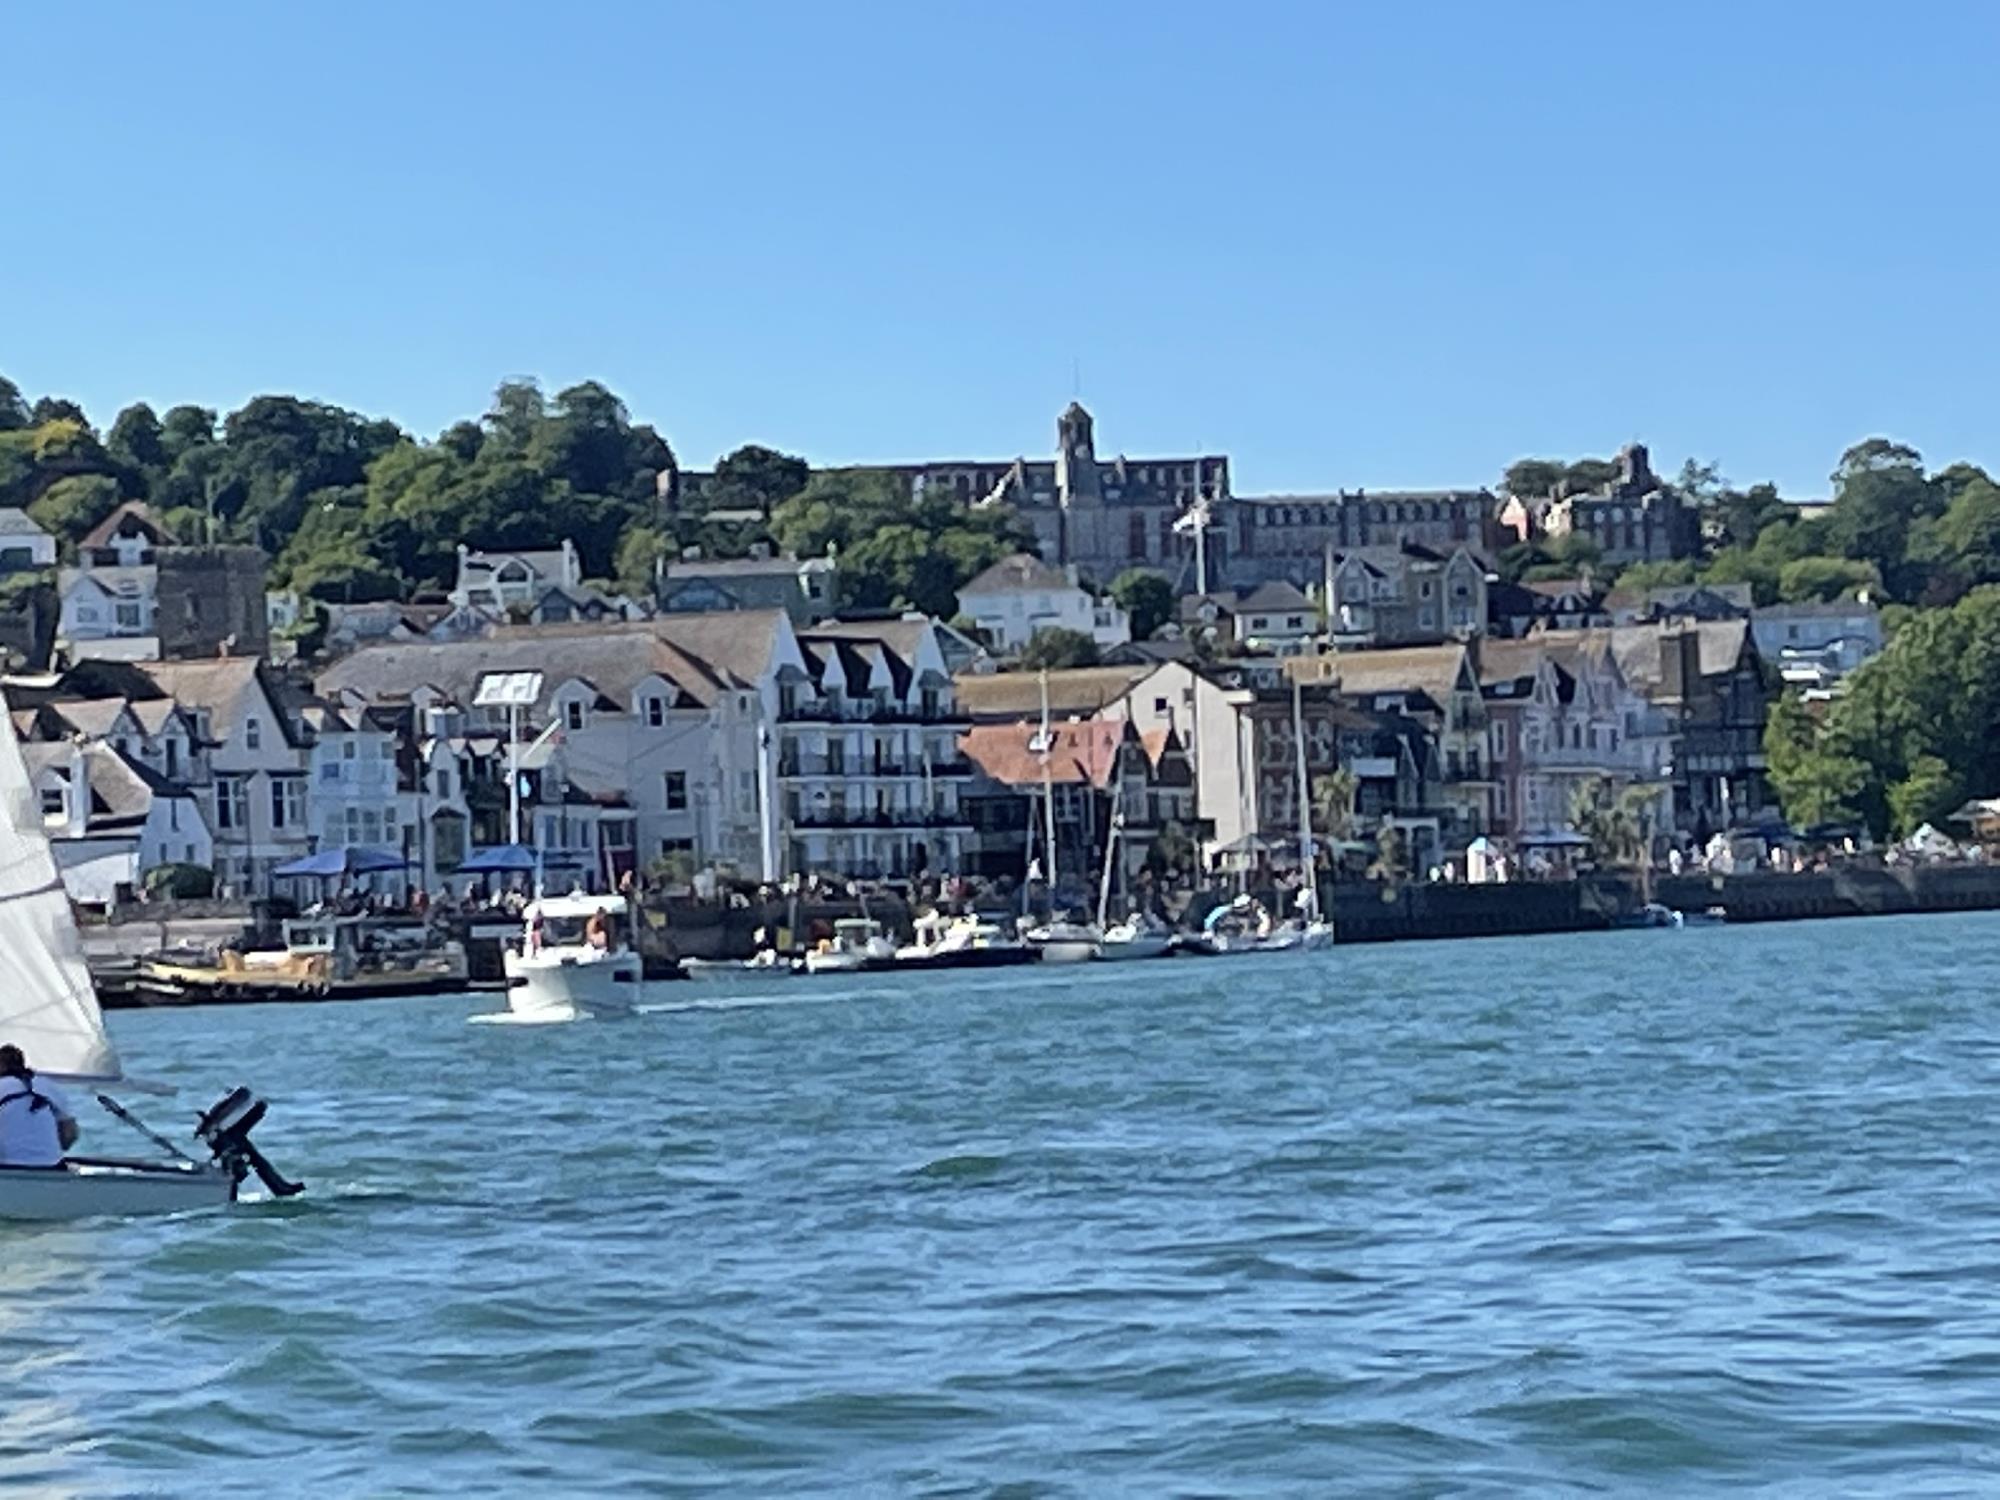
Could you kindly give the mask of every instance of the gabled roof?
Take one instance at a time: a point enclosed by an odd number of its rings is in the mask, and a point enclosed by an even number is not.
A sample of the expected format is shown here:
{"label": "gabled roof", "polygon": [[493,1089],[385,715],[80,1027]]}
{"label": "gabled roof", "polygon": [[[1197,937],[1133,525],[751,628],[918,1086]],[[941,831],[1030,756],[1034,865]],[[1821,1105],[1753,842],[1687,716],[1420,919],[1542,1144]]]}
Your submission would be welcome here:
{"label": "gabled roof", "polygon": [[[220,740],[231,737],[260,697],[270,698],[275,711],[278,706],[256,658],[234,657],[214,660],[134,663],[135,668],[178,703],[207,711],[212,731]],[[276,711],[277,726],[286,743],[298,743],[289,714]]]}
{"label": "gabled roof", "polygon": [[1302,663],[1306,669],[1316,665],[1331,674],[1344,694],[1365,696],[1392,693],[1420,693],[1441,708],[1457,690],[1467,670],[1468,648],[1463,643],[1452,642],[1434,645],[1343,651]]}
{"label": "gabled roof", "polygon": [[[192,799],[190,789],[170,781],[138,761],[127,758],[110,745],[95,742],[82,747],[92,796],[85,832],[96,837],[137,830],[149,816],[154,800],[161,798]],[[61,742],[41,742],[21,746],[31,780],[52,771],[68,782],[75,746]]]}
{"label": "gabled roof", "polygon": [[108,546],[114,538],[132,535],[142,535],[155,546],[178,546],[177,538],[165,528],[145,502],[135,500],[123,503],[82,539],[80,548],[87,550]]}
{"label": "gabled roof", "polygon": [[461,558],[465,572],[496,572],[507,564],[517,561],[524,564],[539,576],[561,575],[567,565],[568,553],[561,547],[542,549],[468,549]]}
{"label": "gabled roof", "polygon": [[782,610],[753,610],[711,615],[666,615],[649,620],[503,629],[486,636],[459,640],[386,643],[365,647],[324,670],[315,683],[322,694],[354,693],[371,702],[404,699],[426,688],[468,705],[482,676],[504,671],[538,671],[543,674],[542,697],[536,708],[546,711],[551,695],[572,678],[586,682],[612,702],[628,706],[639,683],[657,674],[701,707],[713,704],[722,691],[751,688],[763,677],[775,655],[779,632],[789,625]]}
{"label": "gabled roof", "polygon": [[1724,677],[1735,671],[1750,646],[1750,620],[1736,619],[1663,626],[1651,623],[1615,627],[1608,631],[1610,646],[1618,666],[1628,682],[1646,692],[1658,688],[1665,679],[1665,642],[1691,632],[1698,637],[1698,666],[1704,677]]}
{"label": "gabled roof", "polygon": [[49,537],[50,533],[31,518],[26,511],[18,507],[0,507],[0,536]]}
{"label": "gabled roof", "polygon": [[1246,597],[1242,598],[1234,608],[1239,614],[1253,611],[1266,612],[1309,611],[1315,607],[1312,600],[1298,588],[1289,582],[1278,580],[1263,583]]}
{"label": "gabled roof", "polygon": [[[677,580],[688,581],[735,577],[775,577],[788,578],[807,573],[826,573],[835,571],[838,563],[832,558],[820,556],[801,559],[789,554],[779,556],[720,559],[692,559],[668,560],[663,567],[663,578],[670,584]],[[713,512],[706,519],[713,519]]]}
{"label": "gabled roof", "polygon": [[1038,745],[1039,725],[1028,723],[997,723],[977,726],[959,738],[962,751],[988,778],[1010,787],[1040,787],[1045,780],[1058,785],[1090,785],[1101,789],[1110,785],[1117,772],[1120,749],[1130,734],[1136,747],[1137,738],[1129,721],[1092,719],[1052,725],[1046,763]]}
{"label": "gabled roof", "polygon": [[1026,553],[1017,553],[991,566],[960,587],[959,596],[1054,591],[1079,588],[1064,571]]}
{"label": "gabled roof", "polygon": [[[1159,669],[1153,664],[1054,670],[1047,673],[1049,712],[1056,717],[1090,716],[1121,700],[1140,682]],[[955,678],[958,705],[970,718],[994,720],[1039,716],[1042,701],[1039,674],[1017,671],[982,674],[963,674]]]}

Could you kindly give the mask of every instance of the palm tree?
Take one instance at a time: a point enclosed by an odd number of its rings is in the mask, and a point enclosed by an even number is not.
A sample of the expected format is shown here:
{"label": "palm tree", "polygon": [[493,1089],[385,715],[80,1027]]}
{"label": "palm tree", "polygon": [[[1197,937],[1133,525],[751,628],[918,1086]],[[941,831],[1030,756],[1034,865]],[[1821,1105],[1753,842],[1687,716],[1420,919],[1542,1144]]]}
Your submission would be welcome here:
{"label": "palm tree", "polygon": [[1353,833],[1358,792],[1358,780],[1352,771],[1345,767],[1340,767],[1330,773],[1317,778],[1312,787],[1312,820],[1316,831],[1335,841],[1350,840]]}
{"label": "palm tree", "polygon": [[1650,899],[1650,857],[1656,817],[1656,793],[1646,786],[1629,785],[1620,790],[1609,777],[1592,777],[1579,785],[1572,796],[1571,819],[1574,829],[1588,839],[1595,855],[1609,866],[1639,871],[1643,898]]}

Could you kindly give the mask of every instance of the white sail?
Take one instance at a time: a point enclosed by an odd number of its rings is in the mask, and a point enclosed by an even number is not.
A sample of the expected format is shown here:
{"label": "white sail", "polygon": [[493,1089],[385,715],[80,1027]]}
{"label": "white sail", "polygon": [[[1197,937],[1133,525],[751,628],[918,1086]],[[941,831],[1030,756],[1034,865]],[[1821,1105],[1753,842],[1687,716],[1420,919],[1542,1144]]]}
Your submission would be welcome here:
{"label": "white sail", "polygon": [[81,1080],[110,1080],[120,1076],[120,1062],[106,1034],[71,905],[49,845],[40,802],[32,786],[4,697],[0,694],[0,977],[0,1042],[18,1045],[37,1072]]}

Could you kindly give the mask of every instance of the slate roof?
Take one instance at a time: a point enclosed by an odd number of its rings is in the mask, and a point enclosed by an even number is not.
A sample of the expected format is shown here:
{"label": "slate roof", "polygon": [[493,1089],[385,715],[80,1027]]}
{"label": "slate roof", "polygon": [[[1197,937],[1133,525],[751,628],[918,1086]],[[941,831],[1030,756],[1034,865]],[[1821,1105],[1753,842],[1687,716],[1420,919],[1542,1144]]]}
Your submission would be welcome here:
{"label": "slate roof", "polygon": [[1403,692],[1421,693],[1442,708],[1456,689],[1469,653],[1466,645],[1454,642],[1435,645],[1343,651],[1317,660],[1330,668],[1344,695],[1364,695]]}
{"label": "slate roof", "polygon": [[[192,799],[192,791],[163,777],[141,763],[126,758],[110,745],[98,743],[84,746],[91,793],[91,807],[86,827],[89,834],[102,835],[135,830],[144,823],[156,798]],[[50,769],[58,772],[67,783],[74,746],[64,742],[40,742],[21,746],[31,780]]]}
{"label": "slate roof", "polygon": [[46,537],[51,534],[31,518],[24,509],[17,507],[0,507],[0,536],[33,536]]}
{"label": "slate roof", "polygon": [[453,641],[396,642],[365,647],[324,670],[315,682],[321,694],[352,693],[372,702],[405,699],[426,687],[464,704],[470,702],[481,676],[497,671],[541,671],[544,678],[538,709],[546,710],[551,697],[567,680],[582,680],[612,702],[627,707],[639,682],[660,675],[701,707],[713,704],[721,692],[752,687],[765,673],[774,655],[779,631],[789,623],[781,610],[761,610],[709,615],[667,615],[648,620],[498,630],[489,636]]}
{"label": "slate roof", "polygon": [[[1157,670],[1151,663],[1131,666],[1066,669],[1047,672],[1050,715],[1063,718],[1091,716],[1124,698],[1139,682]],[[1038,674],[1027,671],[983,674],[962,674],[955,679],[958,705],[969,718],[986,720],[1013,719],[1040,714],[1041,698]]]}
{"label": "slate roof", "polygon": [[[266,685],[258,658],[233,657],[214,660],[134,663],[134,667],[174,701],[208,712],[211,729],[218,739],[228,740],[249,708],[253,708]],[[288,713],[278,712],[278,727],[288,743],[297,743],[293,724]]]}
{"label": "slate roof", "polygon": [[1311,611],[1316,607],[1311,599],[1289,581],[1266,581],[1236,604],[1235,609],[1238,614],[1255,611],[1262,613]]}
{"label": "slate roof", "polygon": [[991,566],[960,587],[959,597],[1029,592],[1044,592],[1078,588],[1063,570],[1025,553],[1017,553]]}

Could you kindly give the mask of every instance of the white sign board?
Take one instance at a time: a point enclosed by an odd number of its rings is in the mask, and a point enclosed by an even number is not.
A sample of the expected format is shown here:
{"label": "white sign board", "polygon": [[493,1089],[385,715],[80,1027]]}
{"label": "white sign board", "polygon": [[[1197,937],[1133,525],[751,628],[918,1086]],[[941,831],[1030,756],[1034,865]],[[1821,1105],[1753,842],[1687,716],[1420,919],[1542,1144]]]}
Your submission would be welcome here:
{"label": "white sign board", "polygon": [[543,674],[537,671],[487,673],[477,683],[473,703],[474,707],[531,707],[541,693]]}

